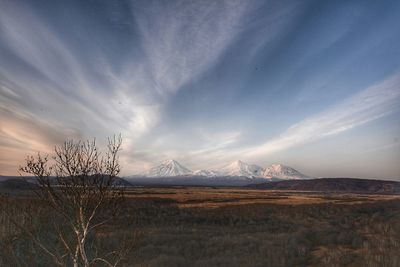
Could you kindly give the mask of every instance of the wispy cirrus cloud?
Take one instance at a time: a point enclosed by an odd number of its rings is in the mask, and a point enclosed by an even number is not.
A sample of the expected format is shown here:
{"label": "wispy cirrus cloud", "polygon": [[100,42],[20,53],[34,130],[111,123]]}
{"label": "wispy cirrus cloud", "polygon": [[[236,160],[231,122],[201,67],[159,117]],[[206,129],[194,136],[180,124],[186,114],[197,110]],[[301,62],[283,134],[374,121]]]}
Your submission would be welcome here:
{"label": "wispy cirrus cloud", "polygon": [[173,93],[180,89],[184,84],[196,78],[213,65],[220,55],[232,42],[243,29],[241,24],[246,15],[255,8],[254,1],[212,1],[208,2],[198,1],[170,1],[166,2],[150,1],[150,4],[132,10],[137,23],[144,54],[144,69],[149,72],[152,87],[162,95]]}
{"label": "wispy cirrus cloud", "polygon": [[[286,150],[297,145],[342,132],[392,112],[399,102],[396,76],[341,102],[344,97],[358,90],[360,84],[368,85],[398,70],[398,29],[390,26],[398,24],[398,4],[372,4],[364,7],[356,1],[329,3],[317,1],[255,0],[185,1],[131,0],[90,2],[74,0],[61,2],[48,1],[39,5],[27,0],[0,1],[0,173],[15,173],[18,163],[27,152],[49,151],[54,144],[69,138],[91,138],[95,136],[101,141],[115,133],[122,133],[125,147],[120,156],[127,174],[170,156],[201,168],[222,164],[229,160],[251,158]],[[265,142],[260,133],[284,129],[293,122],[293,107],[302,103],[318,103],[295,115],[300,119],[315,114],[290,127],[279,136]],[[317,113],[324,107],[329,107],[325,112]],[[262,145],[249,147],[256,143]]]}
{"label": "wispy cirrus cloud", "polygon": [[[81,137],[102,137],[119,132],[123,133],[126,151],[133,149],[135,142],[157,125],[163,116],[162,111],[168,100],[186,84],[196,79],[218,61],[218,57],[228,48],[242,30],[241,23],[247,13],[255,9],[254,2],[232,1],[222,1],[205,4],[201,2],[148,2],[136,6],[137,2],[131,4],[132,21],[123,21],[138,30],[134,37],[129,35],[124,38],[133,45],[125,51],[120,51],[127,56],[116,62],[107,59],[107,53],[99,43],[89,38],[81,38],[82,47],[90,47],[86,54],[77,50],[76,44],[45,17],[41,16],[22,1],[0,3],[0,52],[13,64],[0,64],[0,99],[3,108],[0,112],[1,134],[7,142],[16,143],[22,142],[33,151],[48,150],[58,140]],[[113,32],[104,32],[104,36],[94,36],[90,28],[85,28],[88,18],[77,16],[75,22],[83,26],[81,30],[86,36],[114,39]],[[29,139],[23,132],[30,130],[34,133]],[[13,120],[5,119],[11,113],[15,114]],[[47,134],[41,135],[38,129],[42,129]],[[5,151],[6,147],[1,145],[0,150]],[[112,23],[120,23],[113,18]]]}
{"label": "wispy cirrus cloud", "polygon": [[245,150],[244,155],[249,158],[266,155],[291,148],[295,146],[307,143],[329,136],[341,133],[345,131],[364,124],[400,110],[400,74],[397,74],[352,96],[320,113],[305,119],[291,126],[279,136],[257,146]]}
{"label": "wispy cirrus cloud", "polygon": [[[120,74],[111,74],[120,89],[118,93],[123,95],[124,103],[131,103],[125,106],[123,113],[133,114],[125,132],[134,133],[143,126],[148,130],[158,124],[162,117],[163,108],[173,96],[187,84],[194,81],[213,66],[224,52],[240,34],[243,30],[241,24],[246,15],[256,8],[255,1],[221,1],[208,3],[195,1],[171,1],[167,2],[155,1],[150,1],[143,5],[132,4],[132,12],[138,31],[138,42],[142,53],[138,59],[126,62]],[[139,105],[143,107],[139,110],[132,112],[132,107]],[[136,88],[141,92],[132,93]],[[128,137],[128,142],[132,143],[132,138]],[[142,94],[145,98],[139,98]]]}

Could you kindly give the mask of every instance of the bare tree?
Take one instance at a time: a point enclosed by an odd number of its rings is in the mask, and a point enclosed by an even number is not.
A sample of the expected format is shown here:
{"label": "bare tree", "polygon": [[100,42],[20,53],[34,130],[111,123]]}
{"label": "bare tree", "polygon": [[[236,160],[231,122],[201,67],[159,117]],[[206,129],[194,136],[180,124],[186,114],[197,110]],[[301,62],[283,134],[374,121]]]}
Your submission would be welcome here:
{"label": "bare tree", "polygon": [[34,243],[45,253],[52,258],[53,262],[59,266],[92,266],[96,265],[117,266],[126,254],[129,246],[124,246],[99,256],[95,245],[96,237],[96,230],[110,222],[122,207],[124,196],[124,191],[117,176],[120,171],[118,156],[122,142],[121,136],[108,139],[107,152],[101,153],[98,149],[95,141],[67,141],[62,145],[55,147],[55,153],[53,157],[38,155],[28,157],[24,166],[20,170],[36,177],[39,187],[35,192],[40,201],[51,209],[62,220],[54,220],[52,224],[56,239],[59,245],[57,249],[51,247],[26,228],[21,226],[21,230],[30,235]]}

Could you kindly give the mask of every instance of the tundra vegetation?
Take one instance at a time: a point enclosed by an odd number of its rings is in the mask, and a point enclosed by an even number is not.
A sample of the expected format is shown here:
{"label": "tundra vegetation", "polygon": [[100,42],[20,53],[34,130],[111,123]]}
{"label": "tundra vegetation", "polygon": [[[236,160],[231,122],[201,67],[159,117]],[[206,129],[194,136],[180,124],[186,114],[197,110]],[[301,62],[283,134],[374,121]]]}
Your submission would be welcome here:
{"label": "tundra vegetation", "polygon": [[400,266],[400,196],[394,195],[264,190],[239,188],[195,187],[124,188],[119,185],[117,175],[120,168],[117,155],[121,142],[117,137],[110,140],[107,152],[103,155],[98,151],[94,142],[68,142],[57,148],[52,166],[45,156],[29,157],[23,170],[38,177],[38,187],[33,188],[36,194],[22,190],[10,192],[2,197],[0,220],[0,266],[206,266],[384,266],[391,267]]}
{"label": "tundra vegetation", "polygon": [[21,265],[31,266],[35,262],[40,266],[98,266],[100,263],[107,266],[117,266],[123,259],[129,247],[125,234],[116,246],[108,242],[98,242],[105,238],[99,238],[102,227],[110,225],[122,206],[124,201],[123,188],[119,183],[117,176],[120,171],[118,155],[122,142],[121,137],[115,137],[108,140],[107,152],[100,153],[95,141],[67,141],[63,144],[55,147],[54,154],[50,159],[48,155],[27,156],[25,165],[20,168],[22,172],[33,176],[36,184],[32,185],[33,195],[13,200],[8,196],[3,196],[2,204],[3,219],[8,228],[3,233],[2,243],[8,240],[8,247],[3,248],[3,256],[13,256],[15,262],[11,262],[7,259],[2,260],[4,265]]}

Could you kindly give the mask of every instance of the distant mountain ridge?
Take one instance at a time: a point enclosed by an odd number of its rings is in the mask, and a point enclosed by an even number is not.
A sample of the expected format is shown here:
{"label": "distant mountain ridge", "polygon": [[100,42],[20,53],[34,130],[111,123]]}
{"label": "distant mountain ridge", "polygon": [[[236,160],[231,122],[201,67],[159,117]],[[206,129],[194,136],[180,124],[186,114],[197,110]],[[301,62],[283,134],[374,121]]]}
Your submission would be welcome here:
{"label": "distant mountain ridge", "polygon": [[272,182],[248,185],[251,187],[259,189],[274,190],[283,190],[306,191],[326,192],[363,193],[386,194],[400,194],[400,182],[396,181],[374,180],[370,179],[348,178],[317,178],[319,179],[299,180],[289,180]]}
{"label": "distant mountain ridge", "polygon": [[151,168],[151,169],[144,173],[145,176],[154,177],[163,177],[178,176],[190,174],[193,172],[182,165],[178,162],[172,159],[163,161],[160,165],[158,165]]}
{"label": "distant mountain ridge", "polygon": [[[264,190],[283,190],[298,191],[352,193],[379,194],[400,194],[400,181],[392,181],[356,178],[321,178],[297,180],[282,180],[274,178],[269,179],[254,177],[253,178],[234,176],[219,176],[207,177],[196,175],[187,175],[189,176],[153,177],[137,177],[132,180],[127,180],[117,177],[116,181],[118,185],[126,187],[137,186],[210,186],[247,187]],[[0,181],[0,192],[14,192],[30,190],[39,188],[33,177],[25,178],[17,176],[8,176]]]}
{"label": "distant mountain ridge", "polygon": [[16,176],[8,176],[10,177],[5,177],[5,179],[1,179],[0,182],[0,191],[5,190],[12,190],[10,191],[19,190],[28,190],[37,189],[39,188],[37,184],[31,183],[20,177]]}
{"label": "distant mountain ridge", "polygon": [[273,164],[265,168],[259,166],[254,164],[248,164],[242,161],[237,160],[226,165],[218,170],[197,170],[193,171],[172,159],[162,161],[159,165],[154,166],[147,171],[140,175],[134,175],[127,178],[131,178],[139,176],[146,177],[176,177],[193,176],[216,177],[244,177],[242,178],[273,180],[280,179],[284,180],[299,179],[308,179],[312,178],[290,167],[280,164]]}
{"label": "distant mountain ridge", "polygon": [[248,164],[243,162],[239,160],[233,162],[222,168],[219,172],[224,175],[227,176],[241,176],[251,178],[258,177],[262,177],[262,169],[260,166],[253,164]]}
{"label": "distant mountain ridge", "polygon": [[215,177],[219,176],[221,174],[215,171],[209,170],[196,170],[192,172],[193,175],[198,176]]}
{"label": "distant mountain ridge", "polygon": [[292,168],[281,164],[272,164],[272,165],[264,169],[263,173],[262,174],[263,177],[269,177],[274,178],[272,177],[283,179],[293,179],[297,180],[302,179],[308,179],[312,177],[307,176]]}

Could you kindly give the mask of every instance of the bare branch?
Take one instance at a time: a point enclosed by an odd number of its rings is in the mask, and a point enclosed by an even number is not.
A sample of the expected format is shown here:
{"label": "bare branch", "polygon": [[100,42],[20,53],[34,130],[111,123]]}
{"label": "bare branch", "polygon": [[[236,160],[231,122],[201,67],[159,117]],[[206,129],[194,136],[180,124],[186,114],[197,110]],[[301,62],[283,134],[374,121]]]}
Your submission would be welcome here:
{"label": "bare branch", "polygon": [[[79,141],[69,140],[54,148],[54,156],[50,160],[48,155],[42,156],[39,152],[36,157],[32,156],[27,157],[25,166],[20,168],[20,171],[35,176],[39,186],[36,195],[39,199],[64,219],[65,225],[53,225],[57,237],[65,250],[60,257],[43,247],[47,254],[51,255],[57,264],[67,257],[75,267],[82,262],[84,266],[88,266],[95,261],[101,261],[115,267],[120,260],[113,264],[103,257],[95,256],[92,260],[88,258],[87,243],[90,237],[94,237],[93,233],[95,229],[110,222],[120,209],[124,199],[124,189],[116,183],[121,169],[118,153],[121,149],[122,141],[121,135],[115,136],[108,138],[107,151],[102,154],[97,147],[96,140]],[[71,240],[66,240],[67,230],[76,237]],[[31,234],[32,239],[36,238]]]}

